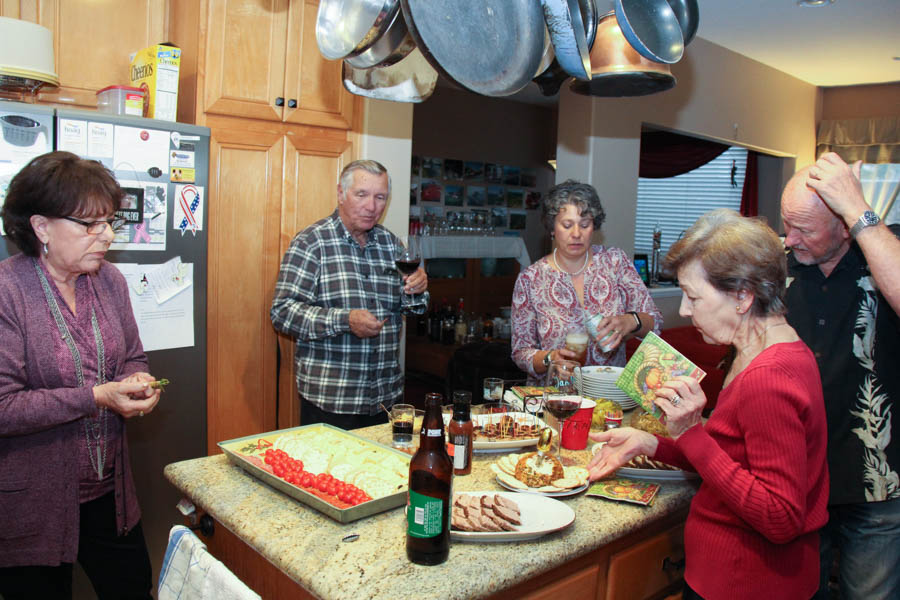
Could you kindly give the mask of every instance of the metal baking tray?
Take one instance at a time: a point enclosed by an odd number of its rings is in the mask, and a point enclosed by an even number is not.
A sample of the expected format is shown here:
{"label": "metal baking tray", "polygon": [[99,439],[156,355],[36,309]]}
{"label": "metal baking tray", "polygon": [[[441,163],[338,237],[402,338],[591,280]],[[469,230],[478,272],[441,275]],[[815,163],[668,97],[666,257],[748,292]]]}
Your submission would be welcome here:
{"label": "metal baking tray", "polygon": [[347,523],[401,506],[406,503],[407,494],[405,490],[352,507],[341,509],[304,490],[280,478],[253,462],[253,456],[262,461],[262,453],[282,435],[315,428],[327,428],[346,436],[373,446],[386,453],[395,453],[410,461],[408,454],[328,424],[313,424],[247,436],[219,442],[218,446],[229,458],[235,464],[250,474],[285,494],[311,507],[341,523]]}

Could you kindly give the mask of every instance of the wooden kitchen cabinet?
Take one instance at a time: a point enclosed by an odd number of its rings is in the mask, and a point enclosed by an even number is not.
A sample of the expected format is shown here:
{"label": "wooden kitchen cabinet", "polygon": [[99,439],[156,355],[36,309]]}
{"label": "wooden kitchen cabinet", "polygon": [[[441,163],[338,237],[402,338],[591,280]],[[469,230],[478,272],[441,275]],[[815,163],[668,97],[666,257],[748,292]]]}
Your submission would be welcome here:
{"label": "wooden kitchen cabinet", "polygon": [[198,110],[205,113],[347,129],[351,127],[354,102],[352,96],[342,86],[341,61],[328,61],[319,54],[315,36],[315,24],[318,7],[318,0],[207,0],[208,7],[204,24],[200,31],[206,34],[206,48],[199,53],[201,65],[198,71],[201,100],[198,104]]}
{"label": "wooden kitchen cabinet", "polygon": [[640,600],[660,597],[660,593],[669,592],[682,585],[684,570],[683,526],[677,526],[615,554],[610,559],[606,600]]}
{"label": "wooden kitchen cabinet", "polygon": [[[352,118],[358,98],[343,90],[339,61],[331,63],[321,57],[314,37],[318,2],[311,0],[170,0],[170,39],[183,50],[178,120],[192,120],[211,129],[208,325],[208,452],[215,453],[219,441],[298,424],[298,404],[293,375],[293,340],[275,333],[268,316],[282,256],[296,232],[335,210],[336,186],[341,168],[352,159]],[[276,106],[276,98],[283,98],[284,106]]]}
{"label": "wooden kitchen cabinet", "polygon": [[344,130],[296,126],[286,132],[259,122],[253,128],[238,120],[208,119],[212,133],[210,194],[215,200],[210,209],[208,305],[208,400],[208,452],[217,452],[216,442],[298,424],[299,410],[293,375],[293,339],[275,333],[268,315],[281,259],[295,233],[335,210],[337,175],[348,160],[351,145]]}
{"label": "wooden kitchen cabinet", "polygon": [[128,9],[123,11],[121,0],[20,0],[0,2],[0,16],[20,19],[40,24],[53,32],[55,64],[60,81],[59,88],[48,88],[38,94],[38,102],[92,109],[97,106],[96,92],[110,85],[129,85],[129,53],[166,40],[167,26],[168,0],[129,0]]}

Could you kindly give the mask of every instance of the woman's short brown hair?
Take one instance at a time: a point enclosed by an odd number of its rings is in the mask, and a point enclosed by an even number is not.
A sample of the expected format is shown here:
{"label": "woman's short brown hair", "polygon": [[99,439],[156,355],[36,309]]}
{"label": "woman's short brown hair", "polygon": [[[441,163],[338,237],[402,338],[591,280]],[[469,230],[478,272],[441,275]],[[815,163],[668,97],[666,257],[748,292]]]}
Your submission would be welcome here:
{"label": "woman's short brown hair", "polygon": [[569,179],[551,188],[547,193],[542,204],[542,221],[547,232],[552,234],[555,226],[555,219],[565,205],[573,205],[579,210],[579,215],[590,216],[595,230],[599,231],[604,221],[606,216],[596,189],[589,184],[582,183]]}
{"label": "woman's short brown hair", "polygon": [[30,161],[10,182],[5,202],[0,214],[6,234],[25,255],[38,256],[40,243],[33,230],[30,220],[34,214],[54,218],[70,216],[88,217],[109,215],[120,208],[124,193],[110,171],[98,161],[83,159],[71,152],[57,151],[39,156]]}
{"label": "woman's short brown hair", "polygon": [[668,275],[674,275],[682,267],[695,260],[700,262],[711,285],[719,291],[737,293],[742,291],[751,293],[755,296],[751,309],[756,316],[777,315],[786,313],[785,300],[787,265],[784,247],[778,236],[762,219],[744,217],[731,209],[716,209],[701,216],[671,248],[664,261],[663,268]]}

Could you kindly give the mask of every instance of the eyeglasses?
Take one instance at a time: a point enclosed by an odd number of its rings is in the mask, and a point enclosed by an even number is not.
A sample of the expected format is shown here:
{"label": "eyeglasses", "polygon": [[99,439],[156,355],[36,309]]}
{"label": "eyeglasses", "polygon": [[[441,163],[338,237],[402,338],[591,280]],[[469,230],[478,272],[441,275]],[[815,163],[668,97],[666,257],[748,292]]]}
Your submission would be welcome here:
{"label": "eyeglasses", "polygon": [[85,226],[88,234],[95,235],[102,234],[105,230],[107,225],[111,228],[114,233],[119,231],[126,223],[126,219],[119,217],[115,217],[108,219],[88,222],[71,216],[65,216],[60,218],[62,218]]}

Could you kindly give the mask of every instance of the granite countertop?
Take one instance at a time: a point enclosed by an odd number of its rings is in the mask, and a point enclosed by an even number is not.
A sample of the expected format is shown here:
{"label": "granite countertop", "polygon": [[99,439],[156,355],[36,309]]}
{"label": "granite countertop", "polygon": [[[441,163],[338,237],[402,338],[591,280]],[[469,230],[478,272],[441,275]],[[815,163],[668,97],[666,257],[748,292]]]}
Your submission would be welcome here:
{"label": "granite countertop", "polygon": [[[408,562],[405,552],[405,515],[402,507],[343,525],[266,485],[230,462],[224,454],[172,463],[165,468],[165,477],[188,498],[312,594],[328,600],[407,597],[451,599],[487,597],[598,548],[686,507],[696,490],[697,483],[665,482],[651,507],[579,495],[560,499],[576,512],[576,520],[569,528],[531,541],[496,543],[452,542],[448,561],[439,566],[424,567]],[[476,454],[471,475],[454,477],[454,491],[506,491],[496,483],[489,467],[498,454]],[[356,430],[352,433],[389,445],[391,432],[387,425]],[[563,452],[582,465],[587,461],[588,451],[572,452]],[[356,542],[341,542],[344,537],[353,533],[360,535]]]}

